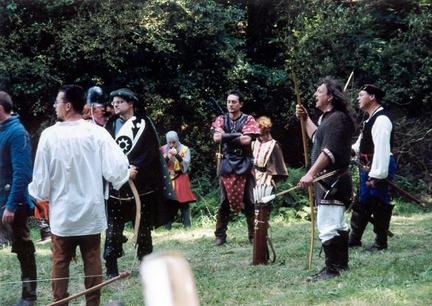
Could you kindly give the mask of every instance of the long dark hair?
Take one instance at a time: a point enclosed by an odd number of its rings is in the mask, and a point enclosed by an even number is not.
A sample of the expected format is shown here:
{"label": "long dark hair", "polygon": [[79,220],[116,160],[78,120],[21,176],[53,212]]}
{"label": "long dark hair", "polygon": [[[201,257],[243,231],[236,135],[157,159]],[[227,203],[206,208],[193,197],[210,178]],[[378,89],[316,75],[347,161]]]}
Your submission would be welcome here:
{"label": "long dark hair", "polygon": [[355,122],[354,117],[354,111],[350,104],[349,99],[345,93],[341,84],[335,79],[330,77],[326,77],[325,79],[320,82],[320,85],[324,84],[326,86],[328,95],[333,97],[332,102],[334,109],[338,110],[346,114],[349,119],[354,123]]}

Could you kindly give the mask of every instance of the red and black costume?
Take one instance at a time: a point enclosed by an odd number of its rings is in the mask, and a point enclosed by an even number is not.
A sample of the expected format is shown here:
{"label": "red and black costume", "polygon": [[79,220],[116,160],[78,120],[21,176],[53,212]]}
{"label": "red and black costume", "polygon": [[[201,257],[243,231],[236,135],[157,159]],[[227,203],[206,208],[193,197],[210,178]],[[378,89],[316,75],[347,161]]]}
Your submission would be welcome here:
{"label": "red and black costume", "polygon": [[242,113],[240,117],[234,121],[230,119],[228,114],[219,116],[212,125],[213,128],[222,128],[225,133],[222,138],[222,157],[218,174],[221,180],[221,201],[218,209],[215,236],[225,241],[226,239],[226,234],[231,208],[235,213],[244,212],[248,226],[248,236],[250,241],[252,241],[254,232],[254,206],[253,189],[256,183],[253,171],[253,158],[251,145],[242,145],[239,140],[241,135],[245,135],[250,136],[253,142],[260,134],[260,130],[253,116]]}
{"label": "red and black costume", "polygon": [[[168,169],[172,183],[178,202],[175,210],[181,209],[182,222],[185,228],[191,227],[191,221],[190,202],[196,202],[196,197],[192,191],[188,174],[187,172],[189,168],[191,160],[191,156],[189,148],[180,142],[178,135],[175,131],[169,131],[166,136],[168,142],[175,142],[176,146],[173,147],[177,150],[176,156],[170,156],[169,151],[171,148],[169,143],[161,147],[161,150],[164,158],[167,163]],[[165,226],[167,229],[171,229],[172,221],[171,219]]]}

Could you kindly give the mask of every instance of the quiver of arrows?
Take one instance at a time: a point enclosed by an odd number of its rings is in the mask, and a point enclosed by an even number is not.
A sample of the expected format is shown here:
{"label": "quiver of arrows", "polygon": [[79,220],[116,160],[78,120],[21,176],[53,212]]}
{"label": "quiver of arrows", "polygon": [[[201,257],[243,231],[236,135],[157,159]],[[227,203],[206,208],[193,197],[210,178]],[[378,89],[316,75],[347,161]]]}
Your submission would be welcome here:
{"label": "quiver of arrows", "polygon": [[269,250],[267,245],[268,235],[269,222],[268,222],[270,211],[270,203],[260,203],[261,199],[265,196],[271,195],[272,190],[272,186],[266,185],[258,185],[254,188],[255,210],[254,230],[253,249],[253,260],[252,264],[255,265],[268,264],[269,258]]}

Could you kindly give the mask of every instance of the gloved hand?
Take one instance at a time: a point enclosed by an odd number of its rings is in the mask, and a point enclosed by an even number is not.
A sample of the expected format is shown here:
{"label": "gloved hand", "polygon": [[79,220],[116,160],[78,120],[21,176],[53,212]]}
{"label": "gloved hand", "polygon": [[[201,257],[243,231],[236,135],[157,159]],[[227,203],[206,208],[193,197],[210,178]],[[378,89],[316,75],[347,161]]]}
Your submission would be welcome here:
{"label": "gloved hand", "polygon": [[296,107],[296,111],[295,116],[296,114],[297,119],[303,119],[304,121],[307,120],[308,116],[308,112],[307,111],[304,107],[305,106],[299,105],[297,103]]}
{"label": "gloved hand", "polygon": [[222,135],[222,141],[228,143],[230,143],[237,138],[238,138],[243,134],[239,133],[225,133],[223,134]]}
{"label": "gloved hand", "polygon": [[373,178],[370,178],[369,176],[367,183],[366,181],[366,185],[369,189],[373,189],[376,188],[377,180]]}

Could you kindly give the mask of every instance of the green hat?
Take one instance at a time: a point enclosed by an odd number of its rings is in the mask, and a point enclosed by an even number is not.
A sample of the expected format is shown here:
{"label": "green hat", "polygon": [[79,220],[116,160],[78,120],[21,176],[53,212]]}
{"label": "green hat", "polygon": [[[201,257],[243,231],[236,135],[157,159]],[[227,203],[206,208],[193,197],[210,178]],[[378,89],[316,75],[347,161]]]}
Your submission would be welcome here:
{"label": "green hat", "polygon": [[119,89],[110,93],[110,100],[112,100],[115,96],[119,96],[125,99],[129,102],[131,102],[138,103],[138,99],[134,92],[127,88],[123,88]]}

